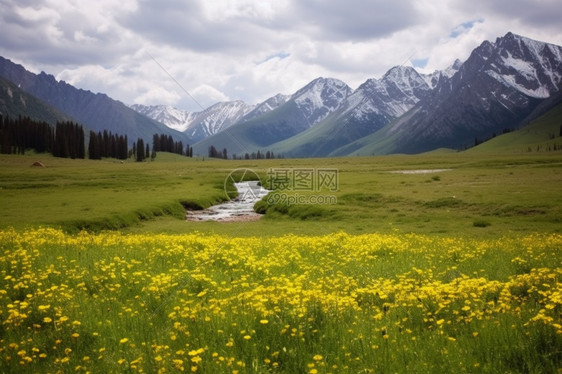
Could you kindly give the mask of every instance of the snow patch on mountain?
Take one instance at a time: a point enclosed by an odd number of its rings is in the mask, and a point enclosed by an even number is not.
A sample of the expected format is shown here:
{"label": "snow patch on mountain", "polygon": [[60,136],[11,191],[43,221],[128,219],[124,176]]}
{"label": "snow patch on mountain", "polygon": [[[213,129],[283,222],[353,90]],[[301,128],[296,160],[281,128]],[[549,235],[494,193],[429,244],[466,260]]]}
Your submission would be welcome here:
{"label": "snow patch on mountain", "polygon": [[331,78],[318,78],[295,93],[291,98],[302,112],[309,123],[310,127],[322,120],[339,107],[342,102],[352,93],[352,89],[346,84],[339,80]]}
{"label": "snow patch on mountain", "polygon": [[516,70],[525,77],[530,80],[533,79],[537,79],[537,70],[535,69],[530,61],[526,61],[519,59],[515,58],[507,51],[508,57],[503,59],[505,66],[510,67]]}
{"label": "snow patch on mountain", "polygon": [[290,95],[277,94],[258,105],[249,113],[241,120],[246,121],[259,116],[275,109],[286,103],[290,99]]}
{"label": "snow patch on mountain", "polygon": [[134,104],[129,106],[134,110],[155,120],[166,125],[168,127],[178,131],[183,132],[187,129],[189,125],[195,118],[195,114],[172,107],[168,105],[159,105],[149,106],[138,104]]}
{"label": "snow patch on mountain", "polygon": [[419,74],[425,81],[431,89],[434,89],[438,84],[441,77],[451,78],[457,72],[458,72],[463,63],[463,62],[458,59],[456,59],[454,63],[450,66],[442,70],[437,70],[430,74]]}
{"label": "snow patch on mountain", "polygon": [[538,98],[542,99],[550,97],[550,93],[547,87],[541,86],[535,89],[528,88],[524,85],[517,82],[517,77],[514,75],[501,75],[491,69],[485,72],[493,78],[509,87],[511,87],[520,92],[530,97]]}

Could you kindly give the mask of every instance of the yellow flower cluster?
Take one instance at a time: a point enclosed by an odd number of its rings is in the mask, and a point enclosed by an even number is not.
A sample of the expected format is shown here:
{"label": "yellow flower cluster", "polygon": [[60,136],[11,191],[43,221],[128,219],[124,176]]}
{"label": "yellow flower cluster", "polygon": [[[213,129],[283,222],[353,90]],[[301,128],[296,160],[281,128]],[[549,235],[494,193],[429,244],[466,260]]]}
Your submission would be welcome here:
{"label": "yellow flower cluster", "polygon": [[[521,338],[559,345],[562,338],[562,270],[561,261],[562,235],[540,234],[495,239],[447,238],[411,234],[371,234],[354,236],[342,233],[314,237],[291,235],[267,238],[244,238],[194,233],[182,235],[126,235],[114,232],[70,235],[55,229],[44,228],[26,231],[0,230],[0,372],[43,371],[113,372],[127,369],[140,372],[330,372],[393,369],[397,371],[423,367],[428,371],[444,364],[428,356],[458,355],[447,362],[451,369],[470,372],[470,368],[494,364],[494,344],[516,344]],[[555,346],[552,355],[541,351],[533,364],[557,366],[556,362],[541,362],[542,357],[557,357]],[[468,357],[466,352],[481,346],[480,353]]]}

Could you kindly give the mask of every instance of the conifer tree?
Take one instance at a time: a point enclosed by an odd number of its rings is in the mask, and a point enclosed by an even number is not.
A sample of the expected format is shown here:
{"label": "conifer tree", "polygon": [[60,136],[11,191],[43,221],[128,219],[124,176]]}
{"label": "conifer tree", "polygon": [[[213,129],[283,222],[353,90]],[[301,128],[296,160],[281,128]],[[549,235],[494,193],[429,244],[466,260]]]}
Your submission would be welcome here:
{"label": "conifer tree", "polygon": [[136,161],[138,162],[142,162],[144,159],[145,154],[144,151],[144,142],[142,138],[138,138],[137,142],[136,143]]}

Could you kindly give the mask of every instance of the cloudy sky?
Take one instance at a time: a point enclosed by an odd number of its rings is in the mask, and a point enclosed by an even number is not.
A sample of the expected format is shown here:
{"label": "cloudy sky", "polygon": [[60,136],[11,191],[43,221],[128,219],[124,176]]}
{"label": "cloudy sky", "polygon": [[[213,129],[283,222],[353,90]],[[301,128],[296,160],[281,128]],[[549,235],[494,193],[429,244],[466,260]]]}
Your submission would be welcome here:
{"label": "cloudy sky", "polygon": [[182,109],[197,111],[219,101],[242,100],[253,105],[278,93],[290,94],[319,76],[338,78],[355,88],[369,78],[379,78],[394,65],[413,65],[424,73],[445,68],[457,58],[466,59],[471,51],[485,40],[493,41],[509,31],[535,39],[562,45],[562,9],[559,0],[344,0],[96,0],[0,0],[0,54],[36,73],[44,71],[81,88],[103,93],[129,104],[170,104]]}

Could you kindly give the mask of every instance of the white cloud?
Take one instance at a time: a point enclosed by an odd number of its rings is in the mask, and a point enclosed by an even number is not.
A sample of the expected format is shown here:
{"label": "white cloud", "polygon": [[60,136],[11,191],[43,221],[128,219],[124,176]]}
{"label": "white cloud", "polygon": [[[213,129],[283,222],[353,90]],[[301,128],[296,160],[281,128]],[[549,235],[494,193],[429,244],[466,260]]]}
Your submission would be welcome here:
{"label": "white cloud", "polygon": [[[203,102],[208,101],[213,102],[228,101],[232,99],[219,90],[211,86],[206,84],[202,84],[194,89],[191,95],[199,102]],[[200,104],[205,107],[204,103]],[[205,105],[208,106],[209,104]]]}
{"label": "white cloud", "polygon": [[134,98],[132,102],[126,104],[133,104],[154,105],[154,103],[159,103],[159,105],[176,105],[181,98],[176,92],[167,90],[160,87],[150,88],[149,90]]}
{"label": "white cloud", "polygon": [[18,62],[36,72],[43,70],[82,88],[105,93],[126,103],[171,104],[190,110],[201,110],[189,95],[205,106],[220,100],[240,99],[253,104],[279,93],[290,94],[319,76],[339,78],[355,88],[367,79],[381,76],[394,65],[411,64],[414,60],[426,62],[424,72],[446,68],[457,58],[466,59],[471,51],[486,39],[492,41],[510,31],[536,39],[562,45],[562,30],[559,26],[562,12],[557,0],[542,0],[531,3],[527,0],[472,0],[407,0],[391,2],[376,0],[367,2],[360,0],[241,0],[191,1],[104,0],[89,2],[74,0],[1,0],[0,5],[0,22],[3,32],[0,42],[0,55]]}

